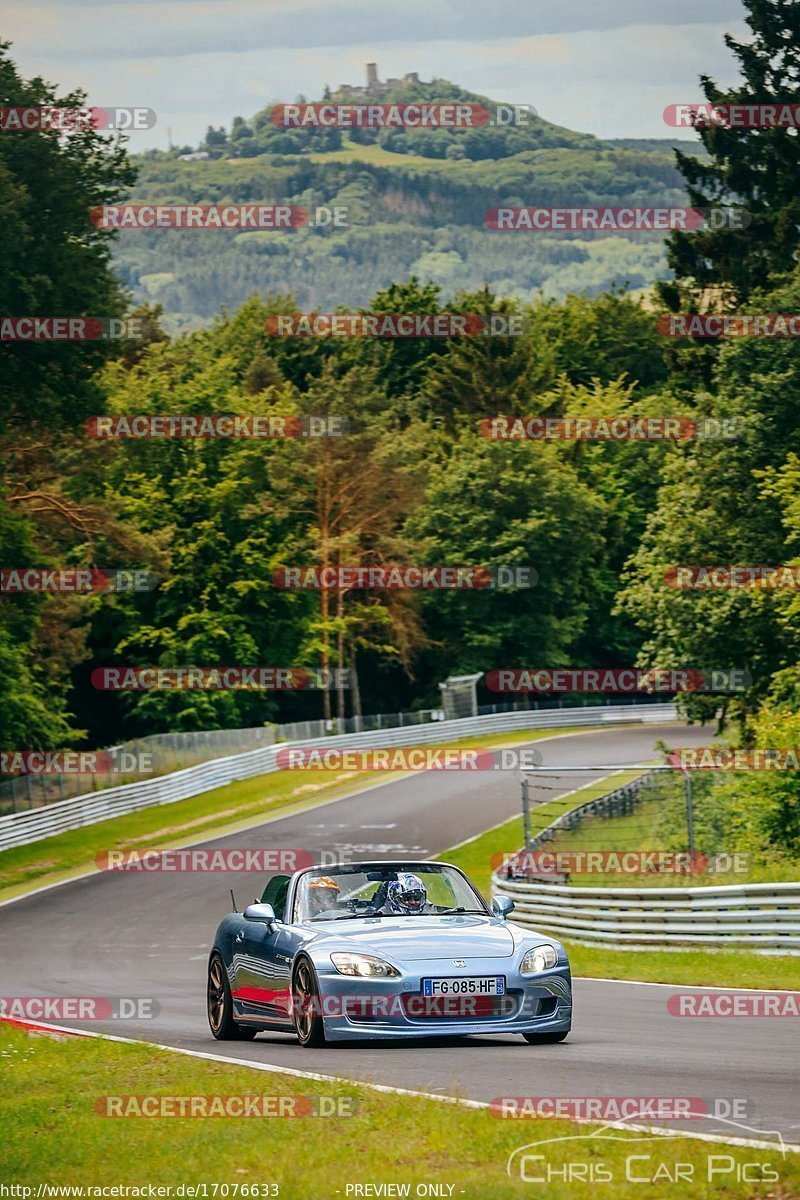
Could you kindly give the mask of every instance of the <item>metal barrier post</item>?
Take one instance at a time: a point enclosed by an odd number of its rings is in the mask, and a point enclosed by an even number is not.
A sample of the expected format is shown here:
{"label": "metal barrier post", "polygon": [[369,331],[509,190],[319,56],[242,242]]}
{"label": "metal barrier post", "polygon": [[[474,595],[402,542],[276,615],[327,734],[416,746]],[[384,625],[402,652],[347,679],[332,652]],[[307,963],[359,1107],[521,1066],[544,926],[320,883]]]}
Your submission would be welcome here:
{"label": "metal barrier post", "polygon": [[531,833],[530,822],[530,808],[529,785],[528,777],[524,777],[522,781],[522,805],[523,819],[524,843],[526,851],[530,848]]}
{"label": "metal barrier post", "polygon": [[687,836],[689,854],[693,858],[695,851],[695,841],[692,786],[691,771],[685,771],[684,776],[685,784],[686,806]]}

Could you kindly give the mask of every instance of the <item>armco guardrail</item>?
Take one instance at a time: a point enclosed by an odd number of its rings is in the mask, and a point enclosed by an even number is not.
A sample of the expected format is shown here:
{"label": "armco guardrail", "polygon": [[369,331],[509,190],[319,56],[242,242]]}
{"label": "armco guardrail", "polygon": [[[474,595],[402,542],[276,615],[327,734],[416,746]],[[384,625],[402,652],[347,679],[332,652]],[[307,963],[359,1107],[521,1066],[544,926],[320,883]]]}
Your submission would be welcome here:
{"label": "armco guardrail", "polygon": [[[446,720],[445,711],[428,709],[298,721],[282,724],[245,728],[149,734],[108,747],[97,747],[111,757],[106,770],[93,774],[90,785],[93,792],[183,770],[200,763],[241,754],[278,743],[299,741],[342,734],[380,731],[398,726],[405,727]],[[25,773],[0,780],[0,816],[87,794],[85,779],[75,774],[48,772],[44,774]],[[606,697],[590,696],[579,702],[566,703],[561,699],[510,702],[478,707],[476,712],[464,712],[462,716],[494,715],[533,709],[546,711],[565,708],[612,706],[614,702]],[[630,697],[615,704],[641,704],[645,698]],[[646,696],[647,702],[664,704],[664,697]]]}
{"label": "armco guardrail", "polygon": [[510,896],[516,904],[513,921],[541,932],[581,943],[609,948],[736,947],[775,952],[800,953],[800,883],[766,883],[702,887],[630,888],[586,888],[508,880],[495,875],[492,880],[492,895]]}
{"label": "armco guardrail", "polygon": [[[47,838],[63,832],[150,807],[173,803],[233,782],[276,771],[276,755],[282,746],[275,745],[214,760],[166,775],[61,801],[37,809],[0,816],[0,851]],[[678,719],[675,703],[651,704],[534,711],[522,711],[353,734],[337,735],[307,740],[302,745],[333,747],[365,747],[428,744],[470,736],[565,726],[601,725],[607,722],[658,722]]]}

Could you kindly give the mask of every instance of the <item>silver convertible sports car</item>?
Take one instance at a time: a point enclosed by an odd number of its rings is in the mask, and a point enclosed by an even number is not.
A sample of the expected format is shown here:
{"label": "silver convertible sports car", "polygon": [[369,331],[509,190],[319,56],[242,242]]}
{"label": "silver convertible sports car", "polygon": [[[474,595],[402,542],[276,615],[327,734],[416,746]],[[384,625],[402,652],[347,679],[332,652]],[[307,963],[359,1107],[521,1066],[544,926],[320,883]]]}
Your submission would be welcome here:
{"label": "silver convertible sports car", "polygon": [[438,862],[418,862],[362,862],[331,868],[314,867],[270,879],[259,902],[228,914],[218,927],[209,959],[207,1001],[210,1029],[217,1039],[250,1039],[260,1031],[294,1032],[303,1046],[315,1047],[330,1042],[385,1038],[519,1033],[528,1043],[561,1042],[570,1031],[572,1006],[570,969],[564,948],[556,941],[506,920],[514,906],[511,898],[494,899],[491,909],[459,868]]}

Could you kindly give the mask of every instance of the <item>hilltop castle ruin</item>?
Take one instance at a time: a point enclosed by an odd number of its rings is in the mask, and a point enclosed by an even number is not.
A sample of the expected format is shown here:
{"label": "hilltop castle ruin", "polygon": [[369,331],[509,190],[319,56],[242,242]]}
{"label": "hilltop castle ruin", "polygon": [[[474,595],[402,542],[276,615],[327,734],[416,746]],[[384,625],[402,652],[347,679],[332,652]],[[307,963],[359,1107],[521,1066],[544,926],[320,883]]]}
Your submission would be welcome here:
{"label": "hilltop castle ruin", "polygon": [[377,63],[366,63],[366,85],[362,86],[346,84],[341,84],[331,95],[331,99],[338,101],[354,99],[376,99],[384,96],[389,92],[402,86],[420,82],[418,73],[414,72],[405,75],[401,78],[391,78],[382,82],[378,77]]}

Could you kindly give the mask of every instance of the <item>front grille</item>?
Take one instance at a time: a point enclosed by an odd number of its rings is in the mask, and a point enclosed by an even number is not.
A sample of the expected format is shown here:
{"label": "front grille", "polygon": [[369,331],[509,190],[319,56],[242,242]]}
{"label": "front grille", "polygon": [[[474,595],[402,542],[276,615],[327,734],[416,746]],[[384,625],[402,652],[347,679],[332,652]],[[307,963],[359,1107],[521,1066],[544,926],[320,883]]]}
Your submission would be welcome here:
{"label": "front grille", "polygon": [[480,996],[427,996],[418,993],[403,995],[402,999],[406,1016],[411,1020],[430,1021],[470,1021],[488,1019],[497,1019],[511,1016],[516,1008],[516,1001],[511,995],[495,996],[488,995]]}
{"label": "front grille", "polygon": [[541,1016],[552,1015],[555,1011],[557,1007],[558,1001],[557,997],[551,997],[547,998],[541,998],[530,1002],[530,1015]]}

